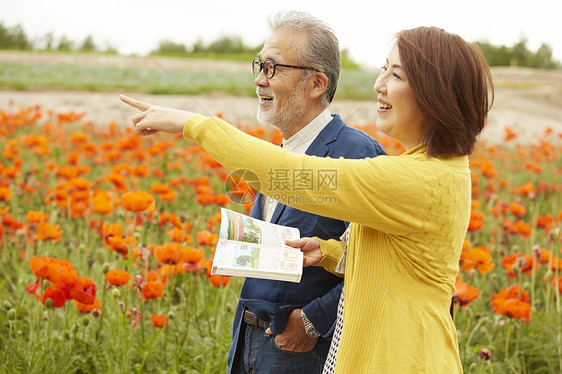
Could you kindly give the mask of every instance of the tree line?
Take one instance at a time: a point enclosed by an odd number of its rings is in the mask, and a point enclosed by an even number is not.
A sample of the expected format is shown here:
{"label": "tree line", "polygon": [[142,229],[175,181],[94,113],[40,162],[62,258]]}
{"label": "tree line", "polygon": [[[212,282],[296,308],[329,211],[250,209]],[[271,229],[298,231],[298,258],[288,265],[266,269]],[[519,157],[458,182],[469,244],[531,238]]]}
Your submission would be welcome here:
{"label": "tree line", "polygon": [[[117,49],[110,45],[100,46],[95,44],[92,36],[88,36],[81,42],[73,41],[64,36],[57,39],[50,32],[37,40],[31,41],[26,35],[21,25],[7,27],[0,23],[0,50],[23,50],[97,53],[118,54]],[[552,47],[544,42],[536,51],[530,50],[527,46],[528,41],[524,36],[511,47],[503,45],[494,45],[486,41],[477,42],[484,54],[490,66],[518,66],[549,69],[561,69],[562,65],[559,61],[554,60]],[[175,42],[171,40],[161,40],[158,45],[151,53],[153,55],[187,57],[228,57],[240,56],[244,57],[253,56],[261,49],[261,44],[257,46],[247,46],[239,36],[223,36],[209,43],[205,43],[200,39],[190,46]],[[355,67],[358,65],[350,58],[347,48],[342,53],[342,65],[348,67]]]}

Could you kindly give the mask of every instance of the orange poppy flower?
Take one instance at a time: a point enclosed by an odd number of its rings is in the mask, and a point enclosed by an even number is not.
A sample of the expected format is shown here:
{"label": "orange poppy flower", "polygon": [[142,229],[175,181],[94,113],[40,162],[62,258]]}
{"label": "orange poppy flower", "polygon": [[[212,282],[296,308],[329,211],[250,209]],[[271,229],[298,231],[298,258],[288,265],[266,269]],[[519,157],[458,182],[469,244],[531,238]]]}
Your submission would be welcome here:
{"label": "orange poppy flower", "polygon": [[551,279],[550,283],[554,288],[558,290],[559,293],[562,293],[562,275],[557,275],[559,276],[555,276]]}
{"label": "orange poppy flower", "polygon": [[168,193],[166,192],[170,191],[170,187],[166,184],[158,182],[157,182],[153,184],[149,190],[149,192],[160,195],[163,194]]}
{"label": "orange poppy flower", "polygon": [[202,230],[197,233],[197,243],[200,245],[213,245],[217,244],[218,240],[218,235],[214,234],[207,230]]}
{"label": "orange poppy flower", "polygon": [[58,230],[59,225],[51,225],[44,222],[40,222],[37,227],[36,234],[36,239],[45,241],[49,240],[55,243],[61,239],[64,230]]}
{"label": "orange poppy flower", "polygon": [[154,197],[148,193],[143,191],[125,193],[120,197],[120,201],[123,208],[129,211],[136,211],[136,212],[148,210],[155,202]]}
{"label": "orange poppy flower", "polygon": [[537,227],[541,227],[549,231],[552,226],[553,222],[553,217],[549,215],[542,215],[537,217],[536,224]]}
{"label": "orange poppy flower", "polygon": [[193,241],[193,237],[188,233],[184,231],[177,227],[175,227],[170,230],[167,231],[167,234],[170,239],[170,240],[181,243],[190,243]]}
{"label": "orange poppy flower", "polygon": [[469,305],[472,301],[479,297],[481,293],[476,287],[472,286],[465,282],[458,280],[455,283],[456,291],[454,296],[454,300],[459,302],[459,307],[465,307]]}
{"label": "orange poppy flower", "polygon": [[517,283],[506,288],[502,289],[497,293],[492,293],[492,298],[496,298],[510,299],[515,298],[520,300],[524,302],[529,302],[530,298],[529,294],[523,289],[521,289]]}
{"label": "orange poppy flower", "polygon": [[516,203],[510,203],[509,208],[510,212],[516,216],[520,218],[522,218],[525,214],[527,210],[526,209],[523,205]]}
{"label": "orange poppy flower", "polygon": [[159,216],[158,221],[158,225],[162,226],[168,223],[170,223],[176,227],[181,228],[182,224],[181,219],[176,215],[172,213],[165,212],[161,212]]}
{"label": "orange poppy flower", "polygon": [[204,255],[204,250],[202,249],[197,249],[191,246],[187,246],[189,247],[182,248],[181,255],[181,260],[182,262],[186,262],[191,264],[195,264],[199,262],[203,259]]}
{"label": "orange poppy flower", "polygon": [[151,321],[153,325],[154,326],[160,328],[165,326],[167,322],[168,319],[166,315],[156,315],[152,314],[151,317]]}
{"label": "orange poppy flower", "polygon": [[101,313],[101,301],[97,298],[95,298],[94,302],[91,304],[85,304],[80,302],[76,300],[72,300],[74,304],[81,313],[89,313],[96,309]]}
{"label": "orange poppy flower", "polygon": [[98,192],[94,195],[93,202],[93,212],[104,215],[110,215],[113,211],[113,206],[111,198],[110,199],[109,193],[105,192]]}
{"label": "orange poppy flower", "polygon": [[132,275],[127,272],[128,271],[117,269],[119,270],[111,270],[107,272],[106,277],[106,281],[110,284],[116,286],[121,286],[126,284],[132,277]]}
{"label": "orange poppy flower", "polygon": [[48,216],[48,215],[40,211],[37,211],[29,210],[26,216],[26,218],[27,222],[32,223],[37,223],[42,222],[47,220]]}
{"label": "orange poppy flower", "polygon": [[119,224],[104,224],[103,227],[103,234],[104,242],[109,245],[109,238],[114,237],[123,237],[123,230],[121,225]]}
{"label": "orange poppy flower", "polygon": [[5,214],[7,215],[2,216],[1,223],[2,225],[12,231],[23,228],[24,225],[23,222],[17,221],[14,216],[10,214]]}
{"label": "orange poppy flower", "polygon": [[484,224],[483,222],[485,217],[484,214],[478,211],[474,210],[472,210],[470,215],[470,219],[468,229],[468,231],[477,231],[483,228]]}
{"label": "orange poppy flower", "polygon": [[154,250],[154,255],[159,263],[166,264],[174,264],[178,262],[180,258],[181,249],[181,245],[175,241],[170,243],[165,243],[156,247]]}
{"label": "orange poppy flower", "polygon": [[502,259],[502,265],[508,272],[508,277],[513,279],[516,275],[513,268],[518,268],[521,272],[526,274],[531,275],[534,269],[538,269],[538,265],[533,257],[529,255],[525,255],[521,253],[514,253],[508,256],[504,256]]}
{"label": "orange poppy flower", "polygon": [[61,260],[54,258],[49,258],[42,256],[38,257],[32,256],[29,261],[30,268],[35,276],[48,280],[53,283],[70,284],[74,282],[78,278],[77,273],[72,264],[66,259]]}
{"label": "orange poppy flower", "polygon": [[125,191],[127,190],[126,183],[127,179],[124,176],[112,173],[105,177],[106,182],[107,182],[113,185],[117,191]]}
{"label": "orange poppy flower", "polygon": [[69,295],[75,300],[81,303],[90,305],[90,304],[94,303],[97,289],[95,283],[90,279],[86,277],[79,277],[77,281],[70,287],[69,291]]}
{"label": "orange poppy flower", "polygon": [[215,287],[219,288],[221,287],[225,287],[228,285],[230,277],[226,276],[216,275],[210,275],[209,278],[210,283]]}
{"label": "orange poppy flower", "polygon": [[519,319],[524,319],[527,323],[530,321],[532,308],[531,305],[518,299],[503,299],[494,299],[489,303],[493,306],[495,314],[500,314],[505,315],[512,318]]}
{"label": "orange poppy flower", "polygon": [[8,212],[11,208],[10,206],[7,206],[3,208],[0,208],[0,216],[2,216]]}
{"label": "orange poppy flower", "polygon": [[461,266],[464,271],[469,271],[475,268],[480,274],[484,274],[492,270],[495,266],[495,264],[491,263],[492,257],[488,251],[485,247],[476,247],[461,254]]}
{"label": "orange poppy flower", "polygon": [[108,250],[114,251],[124,256],[128,256],[129,247],[133,246],[137,243],[137,239],[130,237],[132,236],[126,237],[122,237],[115,236],[111,237],[108,237],[109,247],[108,245]]}
{"label": "orange poppy flower", "polygon": [[147,281],[142,290],[142,296],[144,300],[147,300],[165,296],[164,291],[164,283],[160,281]]}
{"label": "orange poppy flower", "polygon": [[13,195],[12,191],[9,188],[5,187],[0,187],[0,201],[8,202],[12,197]]}

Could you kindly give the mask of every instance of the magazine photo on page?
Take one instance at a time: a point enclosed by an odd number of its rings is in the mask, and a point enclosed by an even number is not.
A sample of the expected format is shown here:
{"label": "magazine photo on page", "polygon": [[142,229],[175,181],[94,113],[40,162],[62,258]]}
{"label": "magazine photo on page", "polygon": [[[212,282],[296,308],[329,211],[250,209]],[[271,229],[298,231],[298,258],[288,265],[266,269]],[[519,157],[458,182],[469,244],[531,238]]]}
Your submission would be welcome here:
{"label": "magazine photo on page", "polygon": [[285,240],[300,238],[299,229],[265,222],[221,207],[221,224],[219,238],[212,265],[211,274],[216,275],[238,276],[296,282],[300,282],[303,266],[303,255],[300,249],[285,245]]}

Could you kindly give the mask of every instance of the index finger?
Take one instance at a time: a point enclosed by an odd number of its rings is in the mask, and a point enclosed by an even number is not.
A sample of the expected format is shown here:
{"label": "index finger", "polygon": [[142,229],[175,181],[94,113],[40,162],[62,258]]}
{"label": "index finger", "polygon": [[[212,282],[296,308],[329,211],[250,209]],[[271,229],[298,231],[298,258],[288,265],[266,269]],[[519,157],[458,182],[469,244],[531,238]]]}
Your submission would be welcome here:
{"label": "index finger", "polygon": [[120,99],[125,103],[134,107],[142,111],[145,111],[149,109],[151,105],[147,103],[139,101],[124,95],[120,95]]}

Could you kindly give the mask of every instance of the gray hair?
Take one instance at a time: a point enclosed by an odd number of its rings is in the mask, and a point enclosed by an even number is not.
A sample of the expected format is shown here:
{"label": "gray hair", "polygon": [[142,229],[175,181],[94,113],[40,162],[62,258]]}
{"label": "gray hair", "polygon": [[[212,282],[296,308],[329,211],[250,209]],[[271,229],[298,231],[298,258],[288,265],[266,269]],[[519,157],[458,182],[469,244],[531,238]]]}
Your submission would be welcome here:
{"label": "gray hair", "polygon": [[332,28],[326,23],[304,12],[296,11],[288,11],[278,13],[269,17],[268,22],[269,29],[272,33],[280,29],[285,28],[295,29],[306,32],[309,37],[307,42],[304,47],[298,54],[298,63],[304,65],[312,67],[325,74],[328,78],[328,85],[321,98],[323,104],[327,107],[333,99],[337,87],[340,71],[340,57],[339,42]]}

